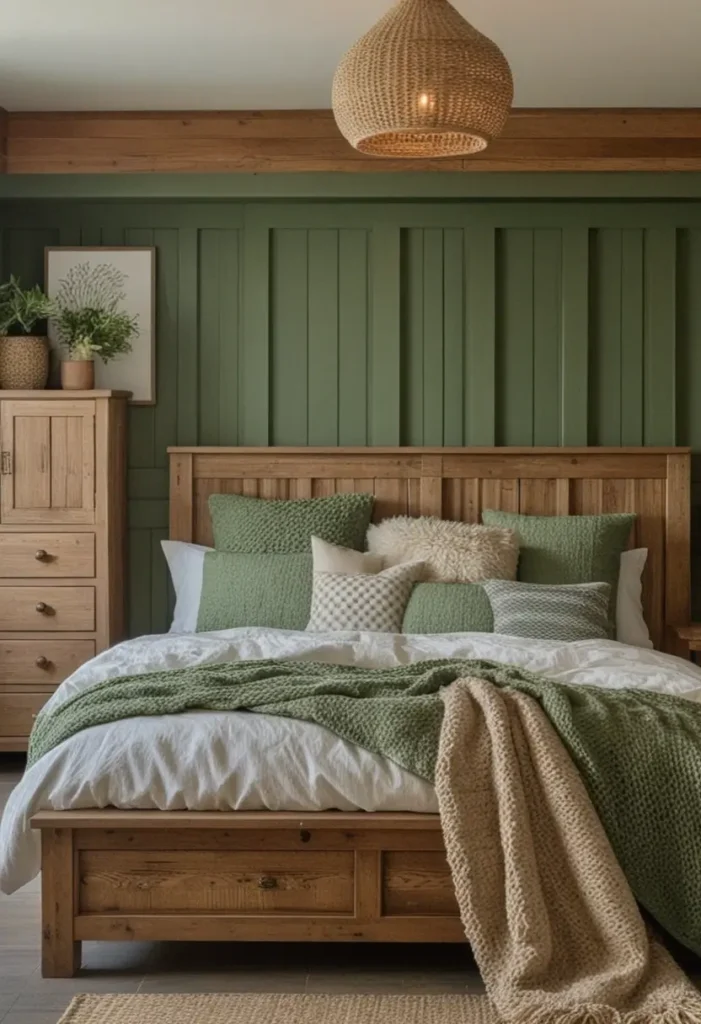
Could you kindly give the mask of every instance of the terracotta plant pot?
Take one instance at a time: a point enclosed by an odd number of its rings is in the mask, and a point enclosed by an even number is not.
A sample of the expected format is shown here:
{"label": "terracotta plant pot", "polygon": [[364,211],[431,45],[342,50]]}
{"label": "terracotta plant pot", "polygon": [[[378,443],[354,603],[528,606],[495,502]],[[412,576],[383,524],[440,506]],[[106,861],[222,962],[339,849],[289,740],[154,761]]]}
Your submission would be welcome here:
{"label": "terracotta plant pot", "polygon": [[92,390],[94,387],[94,360],[66,360],[61,363],[61,385],[64,390]]}
{"label": "terracotta plant pot", "polygon": [[36,336],[0,336],[0,389],[17,390],[36,390],[45,388],[48,380],[49,364],[48,344],[46,337]]}

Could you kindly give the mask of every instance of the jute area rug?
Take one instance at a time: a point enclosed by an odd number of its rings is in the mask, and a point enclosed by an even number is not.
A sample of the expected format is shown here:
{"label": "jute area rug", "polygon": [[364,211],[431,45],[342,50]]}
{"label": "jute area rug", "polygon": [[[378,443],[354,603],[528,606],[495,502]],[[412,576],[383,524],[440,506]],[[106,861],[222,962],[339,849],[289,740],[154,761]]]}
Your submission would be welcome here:
{"label": "jute area rug", "polygon": [[58,1024],[497,1024],[498,1020],[485,997],[465,995],[351,995],[252,994],[91,995],[76,996]]}

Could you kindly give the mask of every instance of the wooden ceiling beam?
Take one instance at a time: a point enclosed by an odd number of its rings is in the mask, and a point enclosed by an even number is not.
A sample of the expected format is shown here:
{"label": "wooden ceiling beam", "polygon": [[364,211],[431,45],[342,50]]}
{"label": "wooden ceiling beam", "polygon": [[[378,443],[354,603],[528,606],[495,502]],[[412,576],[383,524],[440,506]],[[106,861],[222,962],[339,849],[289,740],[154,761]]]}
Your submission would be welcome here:
{"label": "wooden ceiling beam", "polygon": [[500,171],[701,171],[701,109],[514,109],[503,135],[480,154],[464,159],[428,160],[388,160],[362,156],[341,137],[329,110],[275,111],[107,112],[12,113],[0,115],[0,140],[5,125],[6,150],[0,158],[8,173],[267,172]]}

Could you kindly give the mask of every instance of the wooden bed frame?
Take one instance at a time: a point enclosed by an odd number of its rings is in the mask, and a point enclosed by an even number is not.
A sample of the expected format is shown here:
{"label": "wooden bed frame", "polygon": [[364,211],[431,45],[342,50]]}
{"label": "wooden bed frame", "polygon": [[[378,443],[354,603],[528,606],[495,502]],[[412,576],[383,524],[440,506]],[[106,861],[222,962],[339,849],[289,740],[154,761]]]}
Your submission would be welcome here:
{"label": "wooden bed frame", "polygon": [[[70,977],[79,965],[81,940],[416,941],[464,942],[437,816],[414,814],[94,811],[38,813],[31,824],[42,830],[43,974],[48,977]],[[644,608],[655,646],[674,653],[684,653],[673,627],[688,623],[690,598],[690,452],[679,448],[486,449],[394,448],[360,449],[171,448],[170,538],[201,543],[212,542],[206,498],[213,493],[238,493],[269,498],[312,497],[343,491],[372,491],[376,496],[375,519],[395,514],[426,514],[477,522],[484,507],[534,514],[638,513],[631,546],[647,546],[649,553],[644,579]]]}

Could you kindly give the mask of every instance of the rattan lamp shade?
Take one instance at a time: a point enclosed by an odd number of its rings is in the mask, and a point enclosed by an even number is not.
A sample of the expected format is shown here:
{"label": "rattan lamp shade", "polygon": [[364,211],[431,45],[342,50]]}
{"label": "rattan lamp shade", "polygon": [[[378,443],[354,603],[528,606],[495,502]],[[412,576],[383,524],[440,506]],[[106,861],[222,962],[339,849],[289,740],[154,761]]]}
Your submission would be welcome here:
{"label": "rattan lamp shade", "polygon": [[338,127],[347,140],[361,152],[385,157],[422,158],[465,155],[480,151],[503,129],[513,101],[513,83],[509,65],[498,47],[468,23],[447,0],[400,0],[343,58],[334,76],[332,104]]}

